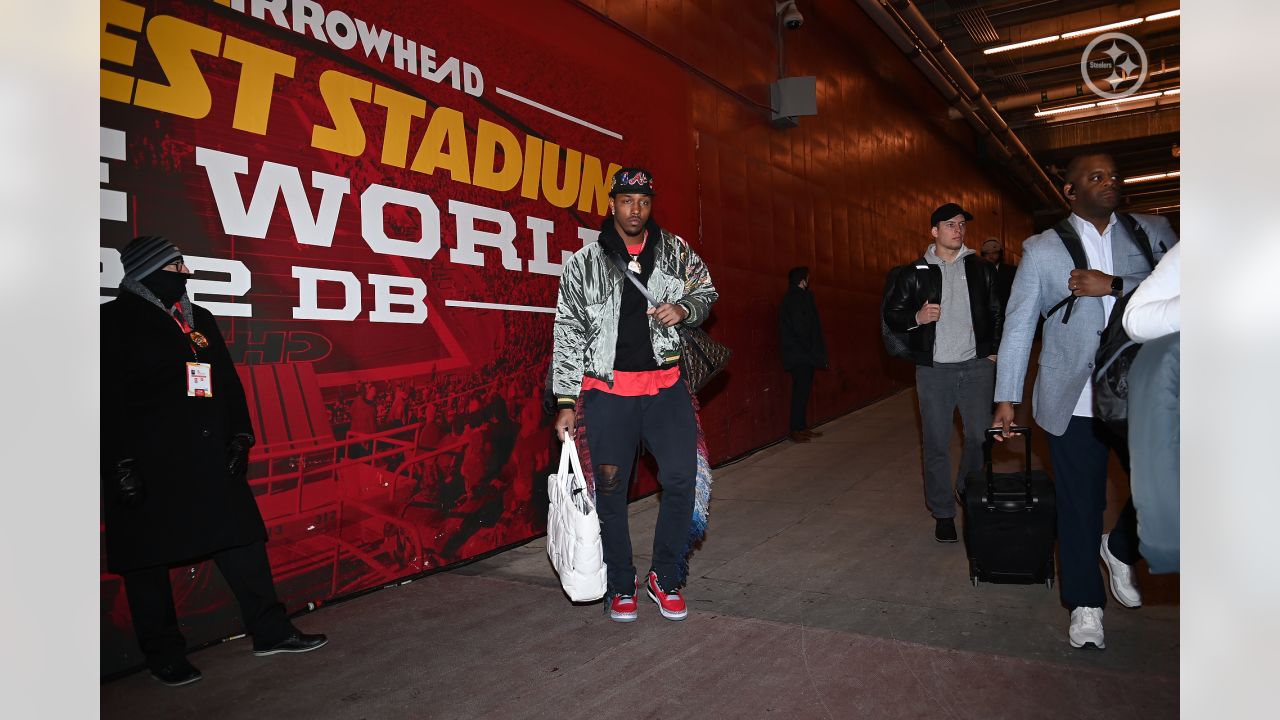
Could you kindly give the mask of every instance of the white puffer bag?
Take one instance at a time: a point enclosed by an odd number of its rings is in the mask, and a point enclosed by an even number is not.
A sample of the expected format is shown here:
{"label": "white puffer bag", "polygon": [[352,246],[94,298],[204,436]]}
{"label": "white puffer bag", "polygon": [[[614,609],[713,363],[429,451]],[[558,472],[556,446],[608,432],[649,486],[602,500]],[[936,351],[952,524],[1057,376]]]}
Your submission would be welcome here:
{"label": "white puffer bag", "polygon": [[559,575],[563,589],[573,602],[586,602],[602,599],[606,590],[606,570],[603,560],[599,520],[594,500],[588,492],[574,441],[571,437],[564,442],[558,472],[548,477],[547,553],[553,566]]}

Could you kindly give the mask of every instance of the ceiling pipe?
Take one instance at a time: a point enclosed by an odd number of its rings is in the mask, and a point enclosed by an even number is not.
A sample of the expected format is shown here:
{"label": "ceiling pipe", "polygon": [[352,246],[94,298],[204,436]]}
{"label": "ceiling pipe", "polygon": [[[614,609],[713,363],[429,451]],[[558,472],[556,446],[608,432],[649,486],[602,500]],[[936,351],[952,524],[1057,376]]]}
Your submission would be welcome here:
{"label": "ceiling pipe", "polygon": [[[992,105],[997,111],[1006,111],[1062,101],[1077,100],[1084,102],[1094,101],[1099,98],[1082,92],[1082,82],[1062,84],[1045,90],[1011,94],[996,98],[989,98]],[[1148,87],[1147,83],[1152,83],[1157,76],[1161,76],[1163,81],[1168,80],[1162,76],[1179,73],[1176,67],[1171,70],[1154,70],[1149,73],[1143,87]],[[966,116],[957,108],[951,107],[948,112],[951,119],[959,119]]]}
{"label": "ceiling pipe", "polygon": [[[1091,97],[1096,100],[1096,96],[1085,94],[1081,91],[1081,83],[1068,83],[1041,91],[1033,91],[1013,94],[989,100],[993,107],[999,112],[1038,106],[1045,103],[1052,103],[1061,101],[1076,100],[1083,102],[1089,102]],[[949,116],[953,119],[959,119],[965,116],[956,108],[949,108]]]}
{"label": "ceiling pipe", "polygon": [[892,5],[914,33],[924,42],[925,47],[940,63],[957,85],[959,90],[969,97],[977,106],[977,114],[984,119],[992,132],[1008,146],[1014,156],[1023,162],[1032,173],[1033,178],[1063,210],[1069,209],[1056,184],[1050,179],[1025,146],[992,105],[983,92],[911,0],[891,0]]}
{"label": "ceiling pipe", "polygon": [[965,118],[990,148],[994,149],[1000,161],[1008,165],[1019,181],[1024,182],[1038,199],[1047,205],[1054,205],[1030,172],[1015,162],[1011,150],[994,135],[988,125],[973,112],[970,99],[966,97],[936,64],[933,58],[921,49],[917,41],[906,32],[901,25],[878,0],[859,0],[859,4],[873,21],[936,88],[955,113]]}
{"label": "ceiling pipe", "polygon": [[[980,135],[991,140],[1002,160],[1027,181],[1031,189],[1044,203],[1066,210],[1067,206],[1056,185],[1051,181],[1026,148],[987,100],[980,89],[912,3],[898,0],[856,0],[868,15],[939,91],[956,112],[967,120]],[[890,14],[888,3],[893,4],[897,18]]]}
{"label": "ceiling pipe", "polygon": [[986,139],[990,140],[1004,162],[1012,161],[1012,155],[1008,149],[994,138],[986,124],[979,119],[967,101],[928,56],[919,50],[911,39],[903,33],[892,18],[885,11],[873,12],[869,10],[868,14],[897,47],[941,94],[950,105],[949,111],[955,113],[955,118],[964,118]]}

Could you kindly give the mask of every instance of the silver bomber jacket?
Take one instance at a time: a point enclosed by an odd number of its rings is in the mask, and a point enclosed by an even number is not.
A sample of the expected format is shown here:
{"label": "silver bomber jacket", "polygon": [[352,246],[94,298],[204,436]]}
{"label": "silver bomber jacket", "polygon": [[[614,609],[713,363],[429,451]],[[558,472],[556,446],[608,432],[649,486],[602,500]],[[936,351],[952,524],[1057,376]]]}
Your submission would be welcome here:
{"label": "silver bomber jacket", "polygon": [[[609,258],[600,242],[593,242],[574,254],[566,264],[561,276],[554,324],[551,388],[560,407],[571,407],[581,390],[583,375],[591,376],[612,385],[620,308],[623,284],[629,282]],[[661,242],[655,246],[654,267],[646,286],[657,302],[679,304],[688,312],[683,324],[696,326],[705,321],[718,295],[705,264],[684,239],[665,230],[660,230]],[[674,327],[668,328],[650,317],[650,337],[658,366],[668,365],[681,356],[681,339]]]}

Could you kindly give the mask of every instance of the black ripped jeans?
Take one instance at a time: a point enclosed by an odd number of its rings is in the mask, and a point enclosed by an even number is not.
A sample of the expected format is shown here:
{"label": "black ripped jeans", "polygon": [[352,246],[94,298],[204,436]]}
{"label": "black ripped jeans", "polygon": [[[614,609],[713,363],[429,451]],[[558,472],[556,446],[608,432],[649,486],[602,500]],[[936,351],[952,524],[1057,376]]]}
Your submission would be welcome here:
{"label": "black ripped jeans", "polygon": [[[682,380],[652,396],[624,397],[593,389],[586,392],[583,402],[586,436],[595,478],[597,507],[601,523],[603,554],[608,576],[608,593],[634,594],[637,575],[633,561],[627,509],[628,488],[638,449],[642,445],[658,462],[658,483],[662,489],[654,536],[651,565],[663,590],[676,590],[685,580],[681,561],[688,541],[692,519],[697,461],[697,425],[687,388]],[[602,465],[617,468],[611,473],[602,472]]]}

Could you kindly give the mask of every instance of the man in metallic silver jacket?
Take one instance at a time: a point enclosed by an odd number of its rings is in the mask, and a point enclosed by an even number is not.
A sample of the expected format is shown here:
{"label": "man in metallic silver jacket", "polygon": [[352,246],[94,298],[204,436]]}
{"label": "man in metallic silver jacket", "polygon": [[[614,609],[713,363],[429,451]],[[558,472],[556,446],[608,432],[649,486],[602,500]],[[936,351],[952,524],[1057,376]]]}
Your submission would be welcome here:
{"label": "man in metallic silver jacket", "polygon": [[[681,342],[676,325],[701,325],[718,296],[705,264],[684,239],[660,228],[651,216],[654,192],[652,174],[641,168],[625,168],[614,174],[609,203],[611,214],[604,220],[599,241],[583,248],[566,263],[560,283],[555,322],[551,383],[559,410],[554,427],[562,439],[583,431],[577,440],[589,481],[595,487],[608,580],[605,609],[613,621],[628,622],[637,619],[638,578],[632,559],[626,504],[629,481],[640,443],[656,458],[662,492],[650,568],[644,586],[665,619],[683,620],[688,612],[680,589],[686,577],[695,499],[709,483],[693,397],[680,375]],[[641,292],[624,276],[623,265],[645,285],[657,304],[651,307]]]}

